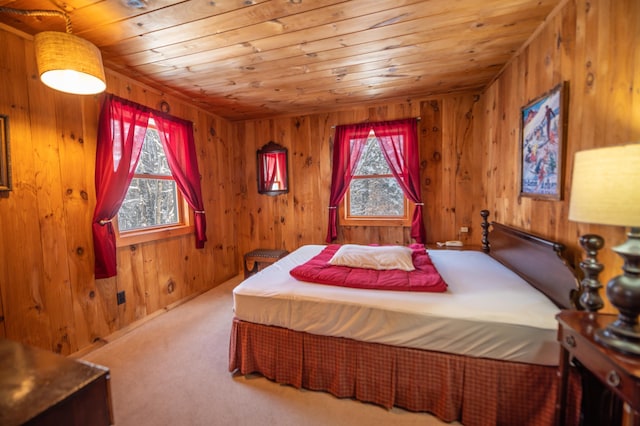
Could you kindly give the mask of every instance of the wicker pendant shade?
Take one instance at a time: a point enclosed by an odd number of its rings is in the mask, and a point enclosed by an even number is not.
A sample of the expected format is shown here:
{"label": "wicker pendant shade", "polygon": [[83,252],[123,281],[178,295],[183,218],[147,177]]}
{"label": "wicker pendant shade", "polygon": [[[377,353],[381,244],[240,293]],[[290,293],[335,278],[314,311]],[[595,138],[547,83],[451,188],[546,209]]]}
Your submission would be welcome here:
{"label": "wicker pendant shade", "polygon": [[6,13],[24,16],[51,16],[61,18],[66,21],[66,32],[47,31],[39,33],[34,36],[34,46],[39,74],[42,82],[53,89],[68,93],[85,95],[101,93],[106,89],[106,82],[100,50],[90,42],[72,34],[71,22],[69,16],[64,12],[57,10],[24,10],[0,6],[0,13]]}
{"label": "wicker pendant shade", "polygon": [[35,35],[34,42],[37,66],[42,82],[49,87],[63,92],[84,95],[100,93],[106,89],[106,83],[101,54],[98,48],[89,42],[72,34],[52,31],[45,31]]}

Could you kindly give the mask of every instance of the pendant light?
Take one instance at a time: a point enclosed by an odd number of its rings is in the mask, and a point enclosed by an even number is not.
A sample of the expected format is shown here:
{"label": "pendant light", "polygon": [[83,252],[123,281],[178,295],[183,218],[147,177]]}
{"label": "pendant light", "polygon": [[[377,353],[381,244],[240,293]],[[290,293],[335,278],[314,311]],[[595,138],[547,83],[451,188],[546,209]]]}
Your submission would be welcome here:
{"label": "pendant light", "polygon": [[88,41],[72,34],[70,18],[66,13],[54,10],[23,10],[4,7],[0,7],[0,12],[16,14],[26,16],[57,16],[66,20],[66,33],[53,31],[47,31],[39,33],[34,36],[34,45],[38,70],[42,83],[56,90],[73,94],[87,95],[101,93],[106,89],[106,82],[100,50],[94,45]]}

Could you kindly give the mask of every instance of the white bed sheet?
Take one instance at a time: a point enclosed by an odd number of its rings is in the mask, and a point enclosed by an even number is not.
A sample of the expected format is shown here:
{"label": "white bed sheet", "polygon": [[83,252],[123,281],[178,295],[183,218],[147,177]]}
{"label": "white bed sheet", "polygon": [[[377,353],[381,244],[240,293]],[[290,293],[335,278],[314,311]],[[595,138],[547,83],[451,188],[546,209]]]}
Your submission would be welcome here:
{"label": "white bed sheet", "polygon": [[244,281],[233,290],[235,316],[240,320],[283,327],[315,334],[344,337],[364,341],[478,357],[544,365],[558,365],[559,347],[556,341],[557,324],[554,316],[560,311],[546,296],[530,286],[514,273],[481,251],[430,250],[429,253],[436,267],[449,286],[445,293],[428,293],[357,289],[302,282],[290,276],[289,270],[319,254],[325,245],[308,245],[300,248]]}

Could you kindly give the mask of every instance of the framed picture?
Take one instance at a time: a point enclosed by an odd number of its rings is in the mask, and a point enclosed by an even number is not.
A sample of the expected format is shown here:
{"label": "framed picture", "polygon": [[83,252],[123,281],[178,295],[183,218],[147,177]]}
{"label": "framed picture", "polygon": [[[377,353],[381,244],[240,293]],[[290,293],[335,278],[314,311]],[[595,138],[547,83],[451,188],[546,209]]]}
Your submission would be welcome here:
{"label": "framed picture", "polygon": [[564,149],[565,118],[566,110],[564,104],[566,97],[566,84],[562,83],[522,108],[521,113],[521,139],[520,143],[521,183],[521,190],[520,195],[539,199],[562,200],[563,155]]}
{"label": "framed picture", "polygon": [[9,133],[8,116],[0,115],[0,191],[11,191],[10,155],[9,150]]}

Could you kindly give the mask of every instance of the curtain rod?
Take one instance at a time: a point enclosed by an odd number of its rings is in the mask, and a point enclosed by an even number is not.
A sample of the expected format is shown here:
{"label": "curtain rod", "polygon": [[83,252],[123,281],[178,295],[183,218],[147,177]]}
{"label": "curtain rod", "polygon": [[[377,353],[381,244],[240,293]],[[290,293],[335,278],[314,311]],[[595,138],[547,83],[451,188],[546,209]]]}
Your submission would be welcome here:
{"label": "curtain rod", "polygon": [[[419,116],[414,118],[418,121],[421,121],[421,117]],[[332,125],[331,128],[331,129],[335,129],[336,125]]]}

